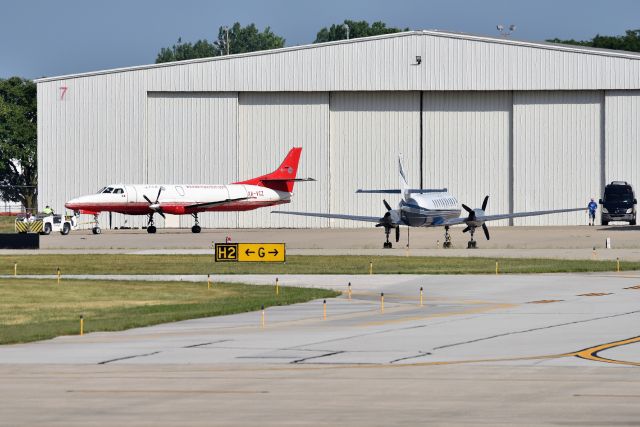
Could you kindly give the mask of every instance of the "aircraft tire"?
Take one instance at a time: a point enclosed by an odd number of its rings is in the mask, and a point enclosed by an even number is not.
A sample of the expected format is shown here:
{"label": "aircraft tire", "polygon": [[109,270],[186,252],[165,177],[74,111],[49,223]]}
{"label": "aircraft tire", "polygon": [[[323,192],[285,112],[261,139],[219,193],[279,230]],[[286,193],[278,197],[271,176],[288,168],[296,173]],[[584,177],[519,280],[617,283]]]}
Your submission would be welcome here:
{"label": "aircraft tire", "polygon": [[198,225],[193,225],[191,229],[192,233],[200,233],[201,231],[201,227]]}
{"label": "aircraft tire", "polygon": [[101,234],[101,231],[100,227],[93,227],[92,229],[92,233],[96,235]]}
{"label": "aircraft tire", "polygon": [[155,234],[157,230],[158,229],[154,226],[150,226],[147,228],[147,232],[150,234]]}

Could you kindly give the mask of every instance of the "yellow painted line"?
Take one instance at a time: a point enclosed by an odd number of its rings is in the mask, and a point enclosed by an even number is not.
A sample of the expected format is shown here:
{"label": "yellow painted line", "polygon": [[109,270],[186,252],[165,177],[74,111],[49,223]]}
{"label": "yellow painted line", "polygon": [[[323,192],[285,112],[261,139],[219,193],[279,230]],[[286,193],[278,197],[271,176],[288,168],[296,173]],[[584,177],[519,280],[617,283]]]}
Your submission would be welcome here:
{"label": "yellow painted line", "polygon": [[587,360],[616,364],[619,364],[633,366],[640,366],[640,362],[623,361],[605,358],[598,356],[598,353],[605,350],[634,343],[640,342],[640,336],[624,340],[603,344],[579,351],[574,354],[577,357]]}
{"label": "yellow painted line", "polygon": [[544,304],[548,303],[561,302],[565,300],[538,300],[536,301],[531,301],[526,304]]}
{"label": "yellow painted line", "polygon": [[406,317],[367,322],[357,326],[376,326],[420,320],[425,320],[431,318],[439,318],[459,315],[478,314],[496,310],[516,307],[516,304],[498,303],[490,304],[484,307],[473,307],[468,309],[438,313],[433,313],[425,315],[410,316]]}
{"label": "yellow painted line", "polygon": [[580,294],[576,296],[585,296],[589,297],[602,296],[610,295],[613,293],[588,293],[584,294]]}

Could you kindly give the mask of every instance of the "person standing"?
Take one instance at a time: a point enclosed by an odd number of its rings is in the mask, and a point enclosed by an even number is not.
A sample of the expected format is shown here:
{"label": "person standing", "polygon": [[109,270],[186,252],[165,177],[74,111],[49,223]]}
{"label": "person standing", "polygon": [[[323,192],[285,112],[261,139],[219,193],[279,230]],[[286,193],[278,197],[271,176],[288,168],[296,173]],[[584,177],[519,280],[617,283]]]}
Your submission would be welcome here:
{"label": "person standing", "polygon": [[592,197],[589,204],[588,203],[589,217],[589,226],[594,226],[595,224],[595,218],[598,205],[597,204]]}

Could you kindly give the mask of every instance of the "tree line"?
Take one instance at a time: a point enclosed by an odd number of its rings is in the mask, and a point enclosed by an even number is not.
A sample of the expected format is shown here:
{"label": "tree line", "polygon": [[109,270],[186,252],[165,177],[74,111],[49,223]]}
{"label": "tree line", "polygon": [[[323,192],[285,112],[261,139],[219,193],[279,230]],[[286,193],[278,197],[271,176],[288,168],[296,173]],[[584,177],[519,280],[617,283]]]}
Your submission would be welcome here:
{"label": "tree line", "polygon": [[[0,80],[0,199],[22,203],[26,209],[37,209],[37,127],[36,86],[29,80],[16,77]],[[285,46],[285,38],[276,34],[268,27],[261,31],[253,23],[246,26],[236,22],[231,27],[219,27],[217,38],[211,42],[205,39],[184,43],[180,37],[173,46],[161,48],[156,58],[156,63],[161,63],[281,48]],[[409,30],[387,26],[384,22],[378,21],[371,24],[365,21],[344,20],[344,22],[325,27],[318,31],[314,43],[319,43],[394,33]],[[547,40],[548,42],[636,52],[640,52],[640,29],[626,31],[624,35],[614,36],[595,35],[592,39],[579,41],[573,39],[565,40],[557,38]]]}

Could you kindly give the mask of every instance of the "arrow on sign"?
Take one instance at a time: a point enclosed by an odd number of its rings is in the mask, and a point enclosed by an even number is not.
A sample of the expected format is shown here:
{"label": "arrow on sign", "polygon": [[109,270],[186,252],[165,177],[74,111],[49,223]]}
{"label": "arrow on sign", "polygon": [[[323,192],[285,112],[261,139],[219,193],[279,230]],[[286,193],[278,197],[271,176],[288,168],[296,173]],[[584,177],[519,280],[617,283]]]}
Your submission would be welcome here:
{"label": "arrow on sign", "polygon": [[254,251],[249,250],[251,249],[247,249],[245,252],[246,255],[249,256],[254,253],[256,252]]}
{"label": "arrow on sign", "polygon": [[279,252],[278,253],[277,249],[274,249],[274,250],[267,253],[272,254],[275,256],[277,256]]}

